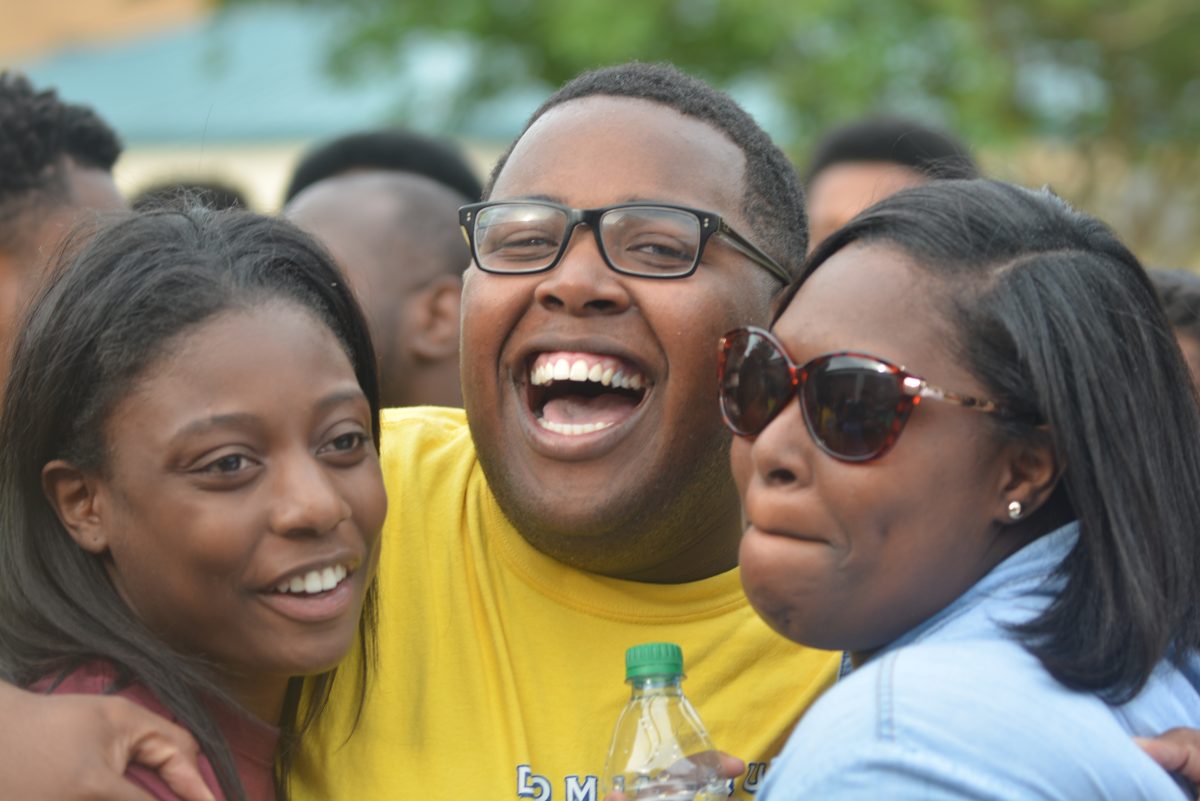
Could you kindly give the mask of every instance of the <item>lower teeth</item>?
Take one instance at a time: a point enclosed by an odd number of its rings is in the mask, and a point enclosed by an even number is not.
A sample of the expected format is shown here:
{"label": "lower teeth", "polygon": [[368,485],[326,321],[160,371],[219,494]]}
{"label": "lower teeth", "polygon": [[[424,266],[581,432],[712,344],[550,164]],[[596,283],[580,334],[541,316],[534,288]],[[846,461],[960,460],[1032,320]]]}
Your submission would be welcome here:
{"label": "lower teeth", "polygon": [[615,424],[611,422],[603,422],[578,424],[560,423],[546,420],[543,418],[538,418],[539,425],[548,430],[565,435],[580,435],[605,429]]}

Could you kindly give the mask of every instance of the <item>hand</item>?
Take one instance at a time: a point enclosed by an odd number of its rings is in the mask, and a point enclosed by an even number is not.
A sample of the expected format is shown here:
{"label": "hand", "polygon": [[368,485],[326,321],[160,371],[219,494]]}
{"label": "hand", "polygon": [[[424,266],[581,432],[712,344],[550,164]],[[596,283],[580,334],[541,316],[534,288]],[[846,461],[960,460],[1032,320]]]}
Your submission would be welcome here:
{"label": "hand", "polygon": [[[1179,775],[1195,786],[1200,785],[1200,730],[1176,727],[1154,738],[1134,738],[1136,743],[1156,762],[1170,773]],[[1196,797],[1200,801],[1200,794]]]}
{"label": "hand", "polygon": [[[717,752],[719,759],[719,771],[724,779],[734,779],[744,773],[746,768],[745,764],[741,759],[722,752]],[[618,791],[611,791],[605,796],[604,801],[628,801],[627,795]]]}
{"label": "hand", "polygon": [[0,718],[8,722],[0,728],[0,784],[4,798],[18,798],[24,801],[154,801],[151,797],[122,777],[128,764],[135,762],[155,770],[182,801],[215,801],[196,768],[197,745],[188,732],[155,714],[125,699],[105,696],[69,695],[46,696],[20,690],[0,681]]}

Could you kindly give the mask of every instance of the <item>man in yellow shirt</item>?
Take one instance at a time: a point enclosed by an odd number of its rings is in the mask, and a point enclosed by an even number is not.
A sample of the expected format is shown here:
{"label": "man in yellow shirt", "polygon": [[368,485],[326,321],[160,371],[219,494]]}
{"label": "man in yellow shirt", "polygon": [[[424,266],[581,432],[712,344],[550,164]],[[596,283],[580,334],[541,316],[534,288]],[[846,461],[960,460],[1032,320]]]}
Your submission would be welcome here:
{"label": "man in yellow shirt", "polygon": [[623,652],[638,642],[668,640],[682,645],[690,677],[685,686],[719,746],[749,762],[736,784],[738,798],[750,798],[792,723],[835,674],[837,656],[793,646],[771,632],[745,603],[735,566],[742,521],[715,397],[716,341],[731,326],[768,320],[770,304],[805,249],[801,192],[790,163],[740,108],[710,87],[668,68],[632,64],[581,76],[548,100],[497,168],[486,203],[463,208],[462,222],[475,259],[463,286],[462,365],[465,410],[390,410],[383,421],[384,468],[391,505],[380,566],[379,665],[355,732],[354,683],[345,683],[306,744],[295,781],[296,799],[404,797],[600,801],[599,780],[613,726],[630,690],[623,682]]}

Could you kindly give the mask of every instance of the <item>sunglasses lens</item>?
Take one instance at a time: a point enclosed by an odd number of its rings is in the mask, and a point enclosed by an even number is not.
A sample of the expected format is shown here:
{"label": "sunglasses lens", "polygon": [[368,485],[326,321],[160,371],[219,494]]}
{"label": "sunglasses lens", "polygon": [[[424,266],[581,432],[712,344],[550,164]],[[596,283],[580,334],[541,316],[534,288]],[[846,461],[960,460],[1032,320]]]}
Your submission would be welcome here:
{"label": "sunglasses lens", "polygon": [[737,434],[751,436],[759,434],[788,402],[792,394],[792,380],[787,359],[770,340],[754,332],[742,329],[728,335],[724,341],[723,361],[719,389],[722,412],[729,427]]}
{"label": "sunglasses lens", "polygon": [[803,392],[806,421],[814,438],[830,454],[847,461],[866,461],[879,455],[893,444],[911,408],[911,399],[901,391],[900,382],[894,368],[872,359],[853,355],[835,355],[808,366]]}

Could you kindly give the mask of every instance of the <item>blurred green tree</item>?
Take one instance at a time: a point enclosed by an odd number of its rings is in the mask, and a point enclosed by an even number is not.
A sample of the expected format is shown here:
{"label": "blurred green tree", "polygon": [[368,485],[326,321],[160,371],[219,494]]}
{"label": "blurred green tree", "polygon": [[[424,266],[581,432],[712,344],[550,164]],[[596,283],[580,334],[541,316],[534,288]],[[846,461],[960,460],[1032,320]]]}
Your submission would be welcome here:
{"label": "blurred green tree", "polygon": [[1113,221],[1130,242],[1161,263],[1200,265],[1195,232],[1200,182],[1200,49],[1200,4],[1193,0],[1021,0],[970,2],[966,0],[805,0],[435,0],[217,0],[226,7],[271,1],[340,8],[346,22],[329,57],[332,70],[351,79],[393,61],[416,37],[455,36],[472,41],[474,58],[460,108],[532,81],[551,88],[588,68],[632,59],[669,61],[735,93],[769,97],[771,131],[794,157],[803,158],[813,137],[828,125],[873,111],[905,114],[953,129],[982,151],[1001,177],[1053,185],[1065,196]]}

